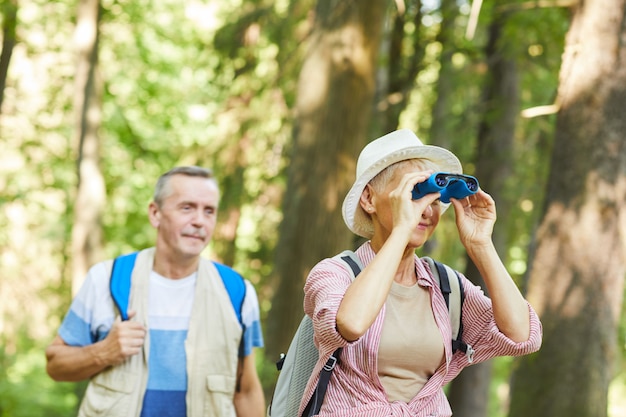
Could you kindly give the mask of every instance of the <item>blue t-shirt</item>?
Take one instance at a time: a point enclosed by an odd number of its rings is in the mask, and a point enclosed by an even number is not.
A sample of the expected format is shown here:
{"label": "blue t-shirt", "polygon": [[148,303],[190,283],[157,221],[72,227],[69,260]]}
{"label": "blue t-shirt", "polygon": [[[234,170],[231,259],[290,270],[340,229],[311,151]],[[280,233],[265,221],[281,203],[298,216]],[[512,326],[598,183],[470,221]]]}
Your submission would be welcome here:
{"label": "blue t-shirt", "polygon": [[195,273],[188,277],[176,280],[172,280],[161,276],[153,271],[150,276],[149,298],[150,348],[149,359],[148,381],[142,409],[141,417],[156,416],[186,416],[186,405],[185,398],[187,387],[187,378],[186,367],[180,366],[186,363],[186,359],[184,343],[186,339],[192,306],[188,300],[193,300],[195,285],[197,274]]}
{"label": "blue t-shirt", "polygon": [[[185,400],[187,385],[186,358],[184,344],[186,339],[197,274],[178,280],[171,280],[152,272],[150,278],[149,311],[150,353],[148,381],[141,417],[186,416],[186,404]],[[89,345],[105,338],[108,334],[117,313],[110,295],[108,271],[101,262],[91,268],[81,289],[74,300],[59,330],[59,335],[68,345],[79,346]],[[246,294],[242,308],[242,319],[245,329],[242,341],[243,356],[249,355],[254,347],[263,347],[263,342],[257,296],[253,286],[246,280]]]}

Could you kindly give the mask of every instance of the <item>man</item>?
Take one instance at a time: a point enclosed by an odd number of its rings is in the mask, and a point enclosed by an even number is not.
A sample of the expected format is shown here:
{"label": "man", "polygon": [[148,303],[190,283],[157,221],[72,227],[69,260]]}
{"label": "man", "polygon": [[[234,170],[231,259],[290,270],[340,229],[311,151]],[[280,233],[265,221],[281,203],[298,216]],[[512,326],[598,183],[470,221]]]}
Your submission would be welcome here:
{"label": "man", "polygon": [[211,171],[197,167],[178,167],[162,175],[157,182],[153,200],[148,208],[150,224],[157,230],[156,246],[138,253],[133,270],[128,320],[122,321],[111,296],[109,285],[112,264],[111,260],[93,266],[62,324],[59,333],[46,350],[48,374],[56,381],[76,381],[90,379],[78,416],[126,416],[130,417],[171,416],[218,416],[259,417],[265,414],[265,401],[256,369],[253,348],[263,346],[257,296],[251,284],[245,280],[245,296],[241,309],[241,324],[223,281],[214,264],[199,256],[211,239],[216,223],[219,195],[218,185]]}

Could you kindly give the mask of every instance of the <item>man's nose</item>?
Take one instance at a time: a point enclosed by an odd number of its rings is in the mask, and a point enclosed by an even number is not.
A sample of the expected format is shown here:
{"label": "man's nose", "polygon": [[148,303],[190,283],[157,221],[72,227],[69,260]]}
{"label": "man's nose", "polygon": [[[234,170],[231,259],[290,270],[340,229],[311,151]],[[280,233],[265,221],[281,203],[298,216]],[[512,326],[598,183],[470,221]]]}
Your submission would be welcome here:
{"label": "man's nose", "polygon": [[192,218],[192,222],[195,224],[200,225],[204,223],[205,221],[205,217],[202,209],[199,209],[194,211],[194,214]]}

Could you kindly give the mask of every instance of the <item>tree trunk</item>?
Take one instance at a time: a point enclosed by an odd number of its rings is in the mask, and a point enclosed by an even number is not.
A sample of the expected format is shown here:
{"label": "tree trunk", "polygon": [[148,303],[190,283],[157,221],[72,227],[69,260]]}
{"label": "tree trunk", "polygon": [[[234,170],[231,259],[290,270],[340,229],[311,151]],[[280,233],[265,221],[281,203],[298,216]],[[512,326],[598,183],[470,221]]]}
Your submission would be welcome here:
{"label": "tree trunk", "polygon": [[[416,77],[424,65],[423,59],[426,51],[426,45],[421,22],[423,17],[421,0],[408,0],[401,3],[396,3],[396,8],[391,10],[389,29],[382,37],[381,56],[377,73],[374,109],[370,122],[369,132],[376,136],[388,133],[398,128],[401,113],[405,110],[415,87]],[[407,31],[407,26],[414,27],[413,31]]]}
{"label": "tree trunk", "polygon": [[98,132],[101,119],[101,89],[96,80],[98,55],[98,28],[100,17],[100,7],[99,0],[81,0],[79,4],[75,37],[75,44],[78,54],[75,88],[74,110],[75,114],[75,141],[77,148],[78,189],[74,206],[74,220],[72,232],[72,291],[75,295],[82,283],[88,269],[93,263],[101,258],[102,241],[101,218],[105,201],[105,184],[100,168],[100,156]]}
{"label": "tree trunk", "polygon": [[621,308],[626,270],[626,132],[626,24],[626,6],[624,0],[590,0],[578,3],[573,12],[573,20],[567,36],[558,95],[560,106],[548,185],[545,210],[537,236],[536,248],[529,278],[529,299],[541,316],[544,328],[544,341],[541,350],[532,356],[523,358],[513,378],[510,416],[536,416],[607,417],[608,388],[616,367],[618,325]]}
{"label": "tree trunk", "polygon": [[459,8],[456,0],[441,0],[441,19],[440,30],[437,36],[437,41],[441,46],[442,50],[439,59],[440,66],[436,89],[436,99],[432,109],[432,122],[430,130],[431,143],[443,147],[451,150],[452,140],[456,133],[450,117],[453,99],[452,95],[455,88],[455,70],[452,61],[453,54],[457,51],[454,40],[457,27],[456,21],[459,14]]}
{"label": "tree trunk", "polygon": [[374,90],[376,64],[386,3],[374,0],[351,2],[320,0],[317,5],[315,26],[307,54],[300,74],[296,107],[297,117],[293,133],[294,141],[288,172],[288,182],[283,204],[284,218],[280,226],[273,279],[277,279],[277,289],[272,301],[272,307],[267,320],[267,353],[271,359],[287,349],[293,334],[303,315],[303,285],[310,268],[323,258],[329,257],[344,249],[352,247],[352,237],[342,220],[341,209],[343,199],[354,178],[356,157],[365,143]]}
{"label": "tree trunk", "polygon": [[3,24],[2,25],[3,38],[2,45],[2,51],[0,55],[0,114],[1,112],[9,65],[14,47],[16,42],[16,25],[18,5],[17,4],[17,0],[5,0],[2,5]]}
{"label": "tree trunk", "polygon": [[[494,228],[493,241],[501,257],[505,262],[508,236],[506,220],[510,211],[511,203],[505,194],[505,180],[512,178],[513,148],[516,121],[519,111],[519,82],[516,62],[504,53],[507,49],[506,38],[502,35],[505,24],[505,15],[491,22],[486,53],[489,77],[486,82],[483,94],[484,111],[478,134],[478,153],[476,157],[476,175],[480,182],[482,188],[492,196],[496,202],[499,221]],[[486,417],[488,413],[489,389],[491,380],[492,362],[488,361],[467,368],[452,382],[449,397],[454,415],[460,417]],[[465,274],[474,283],[481,286],[487,294],[486,286],[476,267],[468,257]]]}
{"label": "tree trunk", "polygon": [[[423,13],[421,0],[408,0],[404,2],[404,9],[397,10],[390,35],[389,64],[387,68],[388,90],[385,100],[378,104],[378,109],[382,111],[382,120],[380,133],[385,134],[398,128],[399,121],[401,113],[405,110],[415,86],[417,75],[424,65],[423,60],[426,49],[426,43],[423,37],[422,24]],[[413,25],[414,30],[407,36],[406,25]]]}
{"label": "tree trunk", "polygon": [[234,266],[236,261],[236,236],[241,216],[241,210],[244,203],[244,189],[245,179],[244,175],[246,167],[251,165],[248,157],[250,150],[251,135],[248,131],[244,131],[239,141],[231,147],[221,150],[221,160],[224,164],[220,174],[221,179],[219,217],[218,223],[212,239],[212,244],[219,256],[219,260],[229,266]]}

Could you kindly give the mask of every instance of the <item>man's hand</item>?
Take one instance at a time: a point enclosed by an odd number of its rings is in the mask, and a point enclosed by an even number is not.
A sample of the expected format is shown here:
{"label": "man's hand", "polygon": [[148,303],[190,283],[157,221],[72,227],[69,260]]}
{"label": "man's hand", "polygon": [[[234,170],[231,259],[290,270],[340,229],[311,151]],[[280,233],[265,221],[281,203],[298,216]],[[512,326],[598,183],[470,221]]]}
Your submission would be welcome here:
{"label": "man's hand", "polygon": [[141,349],[145,340],[146,330],[142,324],[131,319],[137,314],[132,309],[129,313],[129,319],[123,322],[118,315],[108,335],[102,342],[102,357],[104,361],[110,365],[117,365],[121,363],[129,357],[138,353]]}
{"label": "man's hand", "polygon": [[[47,367],[47,372],[55,381],[80,381],[90,378],[108,367],[120,364],[129,357],[140,352],[145,339],[146,330],[142,323],[130,320],[122,322],[118,316],[109,333],[105,339],[90,345],[82,346],[70,346],[58,335],[46,349]],[[136,311],[129,311],[129,319],[136,315]]]}

